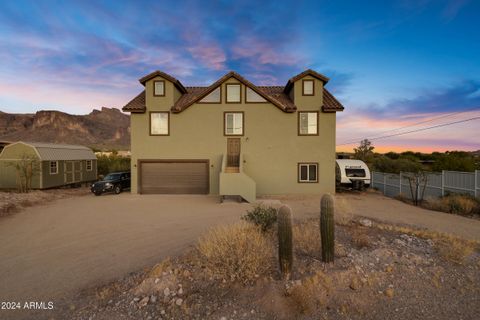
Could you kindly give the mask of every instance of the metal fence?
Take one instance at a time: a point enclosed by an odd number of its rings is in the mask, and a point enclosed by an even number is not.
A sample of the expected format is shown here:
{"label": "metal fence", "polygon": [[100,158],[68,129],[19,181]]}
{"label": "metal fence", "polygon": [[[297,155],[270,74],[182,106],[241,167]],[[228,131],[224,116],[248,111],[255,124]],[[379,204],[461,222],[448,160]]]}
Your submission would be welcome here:
{"label": "metal fence", "polygon": [[[460,193],[467,194],[480,198],[480,170],[473,172],[469,172],[447,171],[426,173],[426,186],[423,182],[418,190],[419,194],[425,186],[424,198],[429,197],[440,197],[450,193]],[[372,172],[372,181],[371,186],[383,192],[385,196],[394,197],[400,195],[412,199],[412,193],[409,181],[407,177],[408,173],[393,174],[378,172]],[[413,192],[415,192],[415,187],[412,186]]]}

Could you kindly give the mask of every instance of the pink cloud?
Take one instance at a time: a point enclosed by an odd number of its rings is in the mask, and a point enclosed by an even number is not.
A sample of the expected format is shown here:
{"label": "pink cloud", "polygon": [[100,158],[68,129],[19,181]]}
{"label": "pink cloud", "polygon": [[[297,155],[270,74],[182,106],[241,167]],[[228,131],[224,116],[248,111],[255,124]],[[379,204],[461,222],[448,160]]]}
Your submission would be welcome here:
{"label": "pink cloud", "polygon": [[187,47],[188,52],[190,53],[195,60],[197,60],[208,68],[216,70],[224,70],[226,67],[226,56],[224,52],[219,45],[213,42],[208,42],[204,43],[200,42],[191,45]]}

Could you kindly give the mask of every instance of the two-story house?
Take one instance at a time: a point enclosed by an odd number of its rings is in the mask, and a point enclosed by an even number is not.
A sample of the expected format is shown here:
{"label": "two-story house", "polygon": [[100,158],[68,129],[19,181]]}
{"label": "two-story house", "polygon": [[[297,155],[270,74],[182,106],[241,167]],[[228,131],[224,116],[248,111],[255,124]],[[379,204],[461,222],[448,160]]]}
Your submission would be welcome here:
{"label": "two-story house", "polygon": [[131,112],[131,164],[132,193],[185,194],[211,194],[225,196],[240,196],[251,203],[257,195],[292,194],[318,194],[335,192],[335,150],[336,112],[345,109],[325,87],[329,78],[312,70],[307,70],[288,80],[286,86],[257,86],[235,72],[228,73],[207,87],[186,87],[177,79],[161,71],[156,71],[138,80],[145,88],[140,94],[123,107],[123,111]]}

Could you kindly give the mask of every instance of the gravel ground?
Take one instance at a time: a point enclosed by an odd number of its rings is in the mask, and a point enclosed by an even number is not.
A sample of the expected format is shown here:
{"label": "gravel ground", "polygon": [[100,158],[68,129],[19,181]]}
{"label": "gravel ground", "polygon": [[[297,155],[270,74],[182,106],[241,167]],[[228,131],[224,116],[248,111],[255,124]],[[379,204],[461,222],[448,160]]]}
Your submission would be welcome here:
{"label": "gravel ground", "polygon": [[[447,240],[437,236],[432,238],[414,236],[415,232],[407,233],[389,230],[387,226],[371,220],[363,219],[336,226],[337,247],[335,264],[325,265],[317,254],[295,253],[295,276],[288,282],[281,280],[276,270],[268,277],[260,277],[255,284],[247,286],[209,276],[195,258],[195,251],[190,251],[153,269],[131,275],[108,285],[85,291],[77,296],[74,305],[66,301],[53,315],[57,318],[84,319],[297,319],[477,319],[480,312],[480,260],[477,243],[475,249],[455,260],[439,248],[441,244],[448,245]],[[307,220],[305,227],[318,229],[317,221]],[[52,315],[42,314],[47,318]]]}

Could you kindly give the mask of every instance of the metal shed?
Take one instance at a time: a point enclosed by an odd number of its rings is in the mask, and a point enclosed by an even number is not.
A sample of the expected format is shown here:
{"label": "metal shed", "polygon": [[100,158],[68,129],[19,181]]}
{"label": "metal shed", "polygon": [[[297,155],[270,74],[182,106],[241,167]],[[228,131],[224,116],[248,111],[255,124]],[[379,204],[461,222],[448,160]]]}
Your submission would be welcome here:
{"label": "metal shed", "polygon": [[31,186],[34,189],[44,189],[85,182],[94,181],[97,177],[97,160],[95,155],[92,150],[84,146],[48,143],[30,142],[22,142],[20,141],[6,145],[0,154],[0,188],[7,189],[12,189],[17,187],[20,179],[15,164],[28,159],[36,163],[35,170],[33,170]]}

